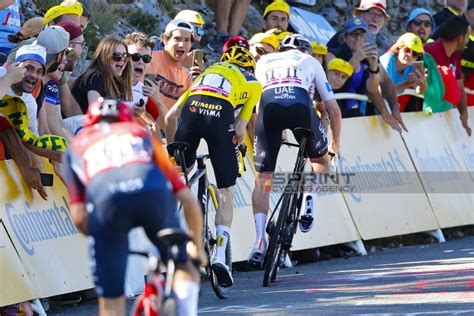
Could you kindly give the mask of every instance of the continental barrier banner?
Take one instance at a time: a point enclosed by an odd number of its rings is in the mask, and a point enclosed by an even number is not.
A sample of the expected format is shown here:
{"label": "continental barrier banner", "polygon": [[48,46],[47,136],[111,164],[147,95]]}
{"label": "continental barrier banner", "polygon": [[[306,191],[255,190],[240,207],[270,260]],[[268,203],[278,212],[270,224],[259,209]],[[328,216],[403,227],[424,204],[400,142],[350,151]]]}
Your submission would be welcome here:
{"label": "continental barrier banner", "polygon": [[[410,131],[402,135],[406,144],[417,170],[431,205],[441,228],[451,227],[472,224],[474,223],[474,191],[473,172],[474,142],[473,137],[468,137],[461,125],[457,108],[447,112],[429,115],[421,113],[405,113],[404,119]],[[471,108],[471,128],[474,124],[473,117],[474,113]]]}
{"label": "continental barrier banner", "polygon": [[[348,175],[344,178],[355,186],[349,191],[343,192],[344,198],[350,210],[355,224],[364,240],[387,237],[437,229],[439,227],[416,171],[402,139],[398,133],[394,131],[377,116],[367,117],[344,119],[342,125],[341,148],[342,152],[338,168],[340,173]],[[410,130],[409,134],[420,138],[420,134],[411,130],[411,125],[407,123]]]}
{"label": "continental barrier banner", "polygon": [[[0,219],[5,232],[11,241],[9,246],[4,234],[1,240],[7,246],[0,249],[0,253],[14,248],[22,265],[15,266],[11,271],[12,264],[7,264],[9,271],[1,276],[7,278],[3,284],[14,284],[19,287],[27,287],[17,297],[0,295],[0,306],[17,302],[24,300],[25,296],[35,295],[29,298],[42,297],[47,297],[94,287],[87,252],[87,245],[86,240],[75,227],[70,217],[67,190],[58,177],[54,175],[54,186],[46,189],[49,198],[45,202],[37,193],[30,190],[21,177],[20,172],[13,161],[0,161],[0,185],[2,189],[0,193]],[[52,167],[47,160],[43,159],[43,172],[54,174]],[[14,263],[15,257],[6,254],[9,258],[6,262]],[[21,278],[26,281],[20,285],[16,285]]]}

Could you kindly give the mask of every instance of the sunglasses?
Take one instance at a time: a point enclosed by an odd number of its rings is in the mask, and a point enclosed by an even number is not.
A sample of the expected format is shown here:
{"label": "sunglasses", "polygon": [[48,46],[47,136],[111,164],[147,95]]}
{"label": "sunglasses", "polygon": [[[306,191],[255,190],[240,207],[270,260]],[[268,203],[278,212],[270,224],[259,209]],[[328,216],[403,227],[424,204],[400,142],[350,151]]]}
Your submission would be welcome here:
{"label": "sunglasses", "polygon": [[418,58],[421,54],[418,53],[407,47],[404,47],[403,49],[405,54],[409,54],[410,53],[413,58],[418,59]]}
{"label": "sunglasses", "polygon": [[270,53],[266,51],[263,47],[257,46],[256,45],[255,50],[259,55],[264,55]]}
{"label": "sunglasses", "polygon": [[432,25],[431,21],[425,20],[416,19],[412,21],[414,25],[420,27],[418,26],[424,25],[424,27],[431,27]]}
{"label": "sunglasses", "polygon": [[194,26],[194,28],[196,35],[201,36],[201,37],[205,35],[205,33],[204,28],[200,27]]}
{"label": "sunglasses", "polygon": [[120,53],[114,52],[111,57],[112,60],[116,62],[119,62],[123,60],[127,60],[129,54],[125,52],[126,53]]}
{"label": "sunglasses", "polygon": [[136,62],[140,61],[141,58],[145,64],[150,63],[152,59],[152,56],[148,55],[142,55],[138,53],[135,53],[130,55],[131,59],[134,62]]}

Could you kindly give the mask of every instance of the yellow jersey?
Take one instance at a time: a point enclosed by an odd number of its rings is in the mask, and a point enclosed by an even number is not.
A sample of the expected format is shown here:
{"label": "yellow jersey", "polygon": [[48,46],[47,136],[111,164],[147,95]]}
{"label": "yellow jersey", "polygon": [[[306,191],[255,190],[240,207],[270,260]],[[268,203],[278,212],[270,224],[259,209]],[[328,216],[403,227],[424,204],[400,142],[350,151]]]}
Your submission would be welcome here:
{"label": "yellow jersey", "polygon": [[261,84],[249,73],[232,64],[223,62],[214,64],[209,67],[200,75],[196,78],[189,89],[177,101],[180,106],[184,105],[187,98],[194,95],[204,95],[219,98],[227,101],[233,106],[234,110],[242,108],[238,116],[248,122],[252,114],[254,108],[261,96],[262,92]]}

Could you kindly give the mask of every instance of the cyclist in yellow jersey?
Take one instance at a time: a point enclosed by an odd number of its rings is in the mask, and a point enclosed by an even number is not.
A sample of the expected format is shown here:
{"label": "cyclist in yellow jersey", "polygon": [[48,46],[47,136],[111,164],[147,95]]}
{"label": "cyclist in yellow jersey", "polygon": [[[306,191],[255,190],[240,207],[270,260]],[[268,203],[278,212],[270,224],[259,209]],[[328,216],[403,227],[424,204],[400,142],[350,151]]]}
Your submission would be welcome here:
{"label": "cyclist in yellow jersey", "polygon": [[[255,66],[255,59],[249,51],[242,47],[234,46],[226,50],[221,57],[221,62],[213,65],[206,69],[193,83],[166,115],[166,133],[167,141],[183,141],[189,143],[190,147],[185,153],[187,167],[191,167],[196,157],[196,152],[201,139],[205,139],[208,145],[209,153],[221,199],[221,204],[216,216],[217,252],[213,258],[211,267],[216,274],[219,284],[224,287],[229,287],[233,285],[233,279],[230,269],[225,263],[225,251],[228,243],[233,214],[233,194],[238,172],[238,144],[243,143],[246,131],[246,127],[255,106],[259,100],[262,92],[261,84],[254,78]],[[236,119],[234,110],[241,110]]]}

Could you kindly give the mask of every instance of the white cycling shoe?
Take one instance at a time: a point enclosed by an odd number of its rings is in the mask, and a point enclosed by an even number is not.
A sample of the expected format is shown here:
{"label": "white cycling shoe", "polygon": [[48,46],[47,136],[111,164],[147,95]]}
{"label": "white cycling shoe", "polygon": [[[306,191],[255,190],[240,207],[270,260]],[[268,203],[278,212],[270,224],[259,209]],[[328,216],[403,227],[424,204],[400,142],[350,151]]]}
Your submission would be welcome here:
{"label": "white cycling shoe", "polygon": [[218,284],[223,287],[229,287],[233,286],[234,282],[229,266],[217,256],[215,256],[212,260],[211,268],[213,272],[214,272],[217,278]]}
{"label": "white cycling shoe", "polygon": [[312,196],[308,195],[305,199],[304,207],[305,209],[304,214],[301,215],[299,221],[299,227],[301,232],[305,233],[309,232],[312,228],[314,223],[314,209],[313,200]]}
{"label": "white cycling shoe", "polygon": [[261,239],[255,243],[252,250],[251,254],[250,254],[248,259],[248,263],[255,268],[261,269],[262,268],[265,255],[267,248],[267,243],[265,239]]}

